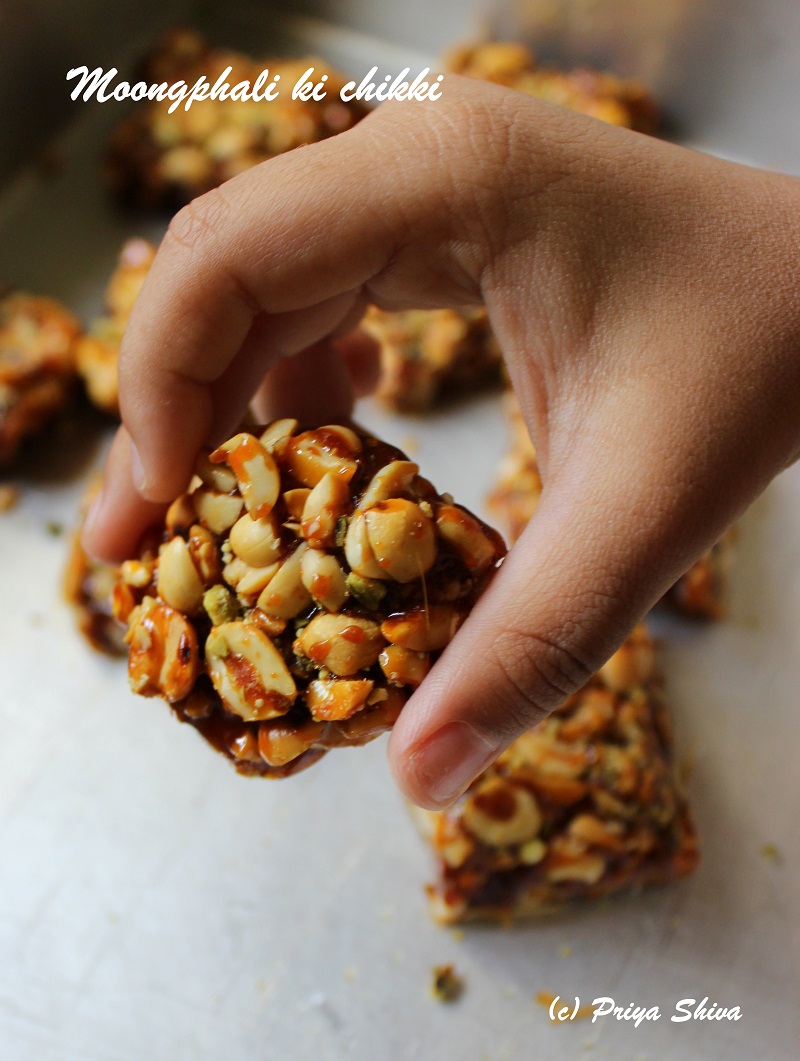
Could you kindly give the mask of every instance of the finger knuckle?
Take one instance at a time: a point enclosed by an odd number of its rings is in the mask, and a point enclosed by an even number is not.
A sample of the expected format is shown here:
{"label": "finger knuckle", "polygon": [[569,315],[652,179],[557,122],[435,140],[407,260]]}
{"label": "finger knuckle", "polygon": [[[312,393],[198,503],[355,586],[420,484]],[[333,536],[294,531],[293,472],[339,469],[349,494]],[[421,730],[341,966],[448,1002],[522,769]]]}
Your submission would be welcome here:
{"label": "finger knuckle", "polygon": [[169,226],[166,239],[189,251],[194,251],[200,245],[215,239],[224,226],[230,210],[226,197],[220,188],[216,188],[195,199],[181,209],[172,219]]}
{"label": "finger knuckle", "polygon": [[515,733],[525,731],[540,722],[544,717],[589,680],[595,669],[573,648],[567,638],[551,637],[536,633],[509,629],[498,639],[493,650],[496,669],[499,676],[499,686],[504,689],[504,714]]}

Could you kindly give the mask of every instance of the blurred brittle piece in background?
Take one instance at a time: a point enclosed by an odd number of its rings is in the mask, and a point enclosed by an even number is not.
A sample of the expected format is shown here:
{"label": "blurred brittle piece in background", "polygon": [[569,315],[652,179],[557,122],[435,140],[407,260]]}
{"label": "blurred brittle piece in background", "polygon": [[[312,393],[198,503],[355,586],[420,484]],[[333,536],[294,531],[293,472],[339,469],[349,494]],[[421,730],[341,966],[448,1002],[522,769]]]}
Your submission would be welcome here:
{"label": "blurred brittle piece in background", "polygon": [[88,331],[78,342],[76,352],[78,370],[84,381],[90,400],[100,409],[114,416],[119,416],[118,367],[119,349],[130,314],[156,252],[156,248],[144,239],[134,238],[126,241],[122,247],[116,267],[107,285],[105,293],[105,315],[92,322]]}
{"label": "blurred brittle piece in background", "polygon": [[0,300],[0,466],[9,464],[17,454],[23,440],[41,431],[53,417],[68,405],[76,393],[75,382],[76,378],[75,349],[81,326],[76,318],[56,300],[15,291]]}
{"label": "blurred brittle piece in background", "polygon": [[428,889],[432,916],[442,924],[481,919],[508,920],[547,913],[573,901],[598,899],[620,891],[673,881],[694,871],[699,858],[696,834],[673,758],[670,718],[662,699],[653,641],[642,625],[587,685],[534,729],[519,738],[447,810],[436,812],[412,808],[412,814],[436,855],[438,876]]}
{"label": "blurred brittle piece in background", "polygon": [[[227,80],[233,86],[246,80],[254,85],[263,69],[280,76],[278,97],[271,100],[205,98],[193,103],[188,110],[181,104],[170,114],[171,99],[144,102],[114,130],[107,158],[108,177],[113,190],[124,201],[141,207],[173,210],[255,165],[298,146],[313,143],[350,128],[368,112],[360,102],[344,103],[338,95],[346,80],[329,64],[318,58],[257,60],[244,54],[213,46],[194,30],[174,29],[165,35],[160,44],[141,66],[140,77],[147,83],[173,83],[182,80],[191,86],[203,75],[212,87],[228,67],[232,68]],[[323,101],[292,99],[291,87],[312,66],[315,80],[326,74],[326,95]]]}

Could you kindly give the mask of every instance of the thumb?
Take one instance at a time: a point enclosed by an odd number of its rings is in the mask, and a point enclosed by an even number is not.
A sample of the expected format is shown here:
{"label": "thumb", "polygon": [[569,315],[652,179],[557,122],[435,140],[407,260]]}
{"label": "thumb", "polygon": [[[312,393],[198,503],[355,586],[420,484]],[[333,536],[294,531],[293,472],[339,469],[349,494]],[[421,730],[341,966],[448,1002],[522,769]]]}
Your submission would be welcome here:
{"label": "thumb", "polygon": [[416,804],[433,809],[448,805],[516,738],[535,725],[585,683],[615,651],[642,616],[708,544],[675,505],[659,504],[659,498],[669,496],[670,475],[655,481],[651,456],[600,459],[596,449],[593,461],[584,453],[547,485],[537,511],[471,615],[398,718],[389,745],[390,764],[401,790]]}

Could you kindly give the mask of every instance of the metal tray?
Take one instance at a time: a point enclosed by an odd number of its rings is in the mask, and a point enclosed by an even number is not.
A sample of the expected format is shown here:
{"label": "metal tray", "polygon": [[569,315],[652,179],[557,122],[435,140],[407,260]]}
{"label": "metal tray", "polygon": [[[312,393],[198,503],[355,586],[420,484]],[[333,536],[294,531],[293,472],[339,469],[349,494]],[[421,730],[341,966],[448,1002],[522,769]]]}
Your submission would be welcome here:
{"label": "metal tray", "polygon": [[[386,769],[383,745],[335,753],[306,774],[275,784],[240,778],[162,705],[129,695],[123,667],[93,654],[80,639],[58,591],[66,544],[51,524],[73,525],[83,478],[100,456],[104,433],[84,427],[69,445],[57,430],[28,462],[21,504],[0,520],[0,1054],[3,1061],[150,1061],[182,1059],[381,1059],[728,1058],[796,1057],[800,899],[796,809],[800,804],[796,725],[800,648],[800,468],[782,474],[742,521],[730,620],[714,628],[659,621],[668,645],[664,661],[681,753],[693,762],[691,792],[705,857],[696,876],[683,884],[507,930],[480,925],[458,934],[435,928],[428,919],[421,887],[431,867]],[[106,277],[123,236],[148,230],[111,210],[98,182],[97,154],[117,110],[108,105],[79,109],[73,127],[57,143],[62,163],[56,176],[23,172],[0,199],[0,275],[22,286],[61,297],[85,317],[98,310]],[[361,421],[400,444],[415,437],[423,467],[436,483],[479,510],[506,440],[498,400],[486,397],[430,419],[395,418],[364,402]],[[306,18],[283,20],[279,36],[261,9],[237,5],[206,15],[220,33],[267,52],[276,40],[318,51],[357,74],[377,61],[391,68],[426,60],[422,29],[406,32],[431,6],[410,3],[379,27],[373,6],[363,25],[384,40],[348,30],[362,6],[350,4],[340,27]],[[662,1008],[662,1020],[637,1027],[610,1019],[554,1026],[534,997],[540,990],[587,1002],[598,996]],[[704,998],[743,1010],[741,1021],[670,1023],[676,1000]],[[467,983],[462,1001],[443,1007],[427,996],[431,965],[451,960]],[[472,25],[448,3],[430,37],[463,35]],[[774,163],[774,154],[721,135],[718,150]],[[690,135],[711,144],[708,122]],[[775,844],[779,858],[763,855],[764,844]]]}

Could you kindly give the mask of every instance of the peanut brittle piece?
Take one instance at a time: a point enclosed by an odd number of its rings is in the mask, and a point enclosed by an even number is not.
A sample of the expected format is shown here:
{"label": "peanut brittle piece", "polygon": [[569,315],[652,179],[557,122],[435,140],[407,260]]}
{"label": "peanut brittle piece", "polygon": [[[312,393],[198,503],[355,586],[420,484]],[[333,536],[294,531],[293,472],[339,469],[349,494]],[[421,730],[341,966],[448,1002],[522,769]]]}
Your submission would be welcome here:
{"label": "peanut brittle piece", "polygon": [[313,763],[332,747],[364,743],[391,727],[401,708],[465,618],[505,554],[501,536],[446,496],[441,496],[404,454],[349,423],[300,430],[293,419],[240,433],[197,462],[194,485],[169,508],[164,527],[145,537],[138,558],[122,564],[113,599],[114,614],[128,626],[130,685],[137,694],[162,697],[245,774],[283,777]]}
{"label": "peanut brittle piece", "polygon": [[692,873],[700,856],[691,817],[674,767],[669,716],[662,701],[653,644],[645,628],[640,626],[587,686],[533,730],[519,738],[445,812],[411,810],[437,857],[438,878],[428,889],[433,917],[444,924],[476,919],[506,920],[541,914],[577,900],[596,899],[623,890],[671,881]]}
{"label": "peanut brittle piece", "polygon": [[[542,488],[542,483],[535,450],[516,399],[509,394],[507,405],[511,434],[510,446],[500,465],[497,481],[488,501],[489,510],[511,539],[517,540],[537,507]],[[716,620],[724,618],[727,611],[728,584],[735,548],[736,529],[729,529],[715,545],[698,559],[663,598],[663,603],[688,617]]]}
{"label": "peanut brittle piece", "polygon": [[65,598],[72,608],[79,631],[94,649],[111,656],[127,656],[127,646],[125,640],[126,626],[113,616],[112,599],[119,573],[117,567],[94,559],[85,552],[80,541],[80,534],[85,516],[99,489],[99,480],[91,483],[82,499],[79,525],[70,540],[63,580],[63,592]]}
{"label": "peanut brittle piece", "polygon": [[361,325],[379,345],[381,356],[381,374],[377,395],[386,405],[401,411],[421,411],[457,394],[481,389],[501,379],[502,356],[484,309],[458,310],[448,309],[395,312],[386,312],[371,306]]}
{"label": "peanut brittle piece", "polygon": [[[331,66],[316,58],[258,61],[246,55],[212,46],[192,30],[172,30],[145,63],[140,75],[147,84],[185,82],[191,86],[203,75],[212,87],[228,67],[232,68],[227,80],[231,87],[244,80],[254,84],[264,68],[280,76],[280,93],[275,100],[202,99],[187,109],[181,105],[169,114],[170,100],[143,102],[114,132],[108,155],[108,176],[113,189],[122,200],[142,207],[175,209],[250,167],[298,146],[313,143],[352,127],[367,111],[360,103],[344,103],[338,94],[346,81]],[[313,65],[316,79],[327,74],[326,97],[322,101],[292,99],[290,87]]]}
{"label": "peanut brittle piece", "polygon": [[732,527],[679,579],[663,598],[663,602],[685,617],[717,621],[725,618],[728,610],[729,582],[736,551],[737,529]]}
{"label": "peanut brittle piece", "polygon": [[75,344],[81,329],[78,320],[63,306],[53,299],[16,292],[0,300],[0,465],[10,463],[25,438],[37,433],[70,402],[74,392],[75,372]]}
{"label": "peanut brittle piece", "polygon": [[120,343],[134,304],[156,253],[156,248],[145,239],[136,238],[126,241],[121,250],[116,268],[110,279],[105,292],[106,314],[93,322],[89,330],[78,342],[76,350],[77,368],[84,381],[90,400],[100,409],[114,416],[119,416],[118,365]]}

